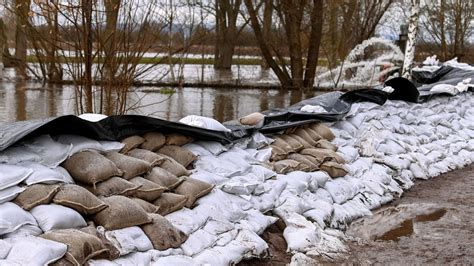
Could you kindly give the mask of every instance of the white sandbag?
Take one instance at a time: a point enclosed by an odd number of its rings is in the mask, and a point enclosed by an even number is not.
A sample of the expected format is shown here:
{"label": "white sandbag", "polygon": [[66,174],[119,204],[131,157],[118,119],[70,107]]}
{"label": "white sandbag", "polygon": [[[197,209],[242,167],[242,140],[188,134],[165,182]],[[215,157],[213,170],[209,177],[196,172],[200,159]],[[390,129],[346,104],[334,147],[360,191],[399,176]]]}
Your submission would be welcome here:
{"label": "white sandbag", "polygon": [[59,166],[62,162],[66,160],[70,154],[71,148],[72,150],[72,145],[68,145],[62,144],[53,140],[49,135],[43,135],[22,143],[22,145],[31,151],[37,154],[42,158],[41,161],[42,164],[52,168]]}
{"label": "white sandbag", "polygon": [[56,261],[63,257],[67,251],[67,245],[57,242],[37,237],[30,236],[30,237],[17,238],[9,239],[8,240],[12,247],[7,257],[7,261],[13,263],[18,263],[19,265],[23,265],[40,266],[47,265]]}
{"label": "white sandbag", "polygon": [[257,161],[246,152],[243,150],[235,147],[230,150],[219,155],[218,154],[218,158],[229,161],[236,165],[241,169],[242,173],[245,173],[249,171],[251,167],[251,164],[258,164],[259,162]]}
{"label": "white sandbag", "polygon": [[12,200],[19,194],[25,190],[26,189],[18,186],[13,186],[11,187],[0,190],[0,204],[11,201]]}
{"label": "white sandbag", "polygon": [[225,146],[218,142],[212,141],[195,141],[193,143],[202,147],[208,151],[213,155],[216,156],[228,150]]}
{"label": "white sandbag", "polygon": [[251,197],[250,200],[254,208],[264,213],[273,209],[278,206],[277,204],[277,200],[280,196],[287,185],[287,182],[282,180],[269,180],[262,184],[265,192],[260,195]]}
{"label": "white sandbag", "polygon": [[42,160],[41,156],[23,146],[19,144],[15,145],[8,148],[6,150],[0,151],[0,163],[5,164],[15,165],[20,163],[23,162],[41,162]]}
{"label": "white sandbag", "polygon": [[291,260],[289,266],[302,266],[317,265],[318,263],[318,261],[302,253],[297,253],[291,257]]}
{"label": "white sandbag", "polygon": [[6,241],[0,239],[0,260],[2,260],[6,258],[12,247],[12,245]]}
{"label": "white sandbag", "polygon": [[217,236],[235,229],[235,225],[233,223],[226,221],[220,221],[212,219],[209,219],[202,229],[203,230]]}
{"label": "white sandbag", "polygon": [[205,249],[213,246],[213,245],[217,240],[217,236],[210,233],[204,230],[197,230],[197,231],[191,234],[185,242],[181,245],[181,249],[183,250],[184,254],[184,255],[191,256],[195,255],[195,254],[199,253]]}
{"label": "white sandbag", "polygon": [[170,248],[162,251],[154,249],[148,251],[147,253],[151,254],[152,258],[152,261],[155,261],[161,257],[164,257],[174,255],[182,255],[184,254],[181,248]]}
{"label": "white sandbag", "polygon": [[0,190],[2,190],[6,188],[14,186],[20,183],[33,173],[33,170],[29,168],[14,165],[0,164]]}
{"label": "white sandbag", "polygon": [[187,256],[181,255],[170,255],[172,256],[161,257],[155,260],[150,264],[153,266],[165,265],[182,266],[187,266],[200,265],[196,263],[195,263],[192,258]]}
{"label": "white sandbag", "polygon": [[2,237],[6,239],[7,238],[14,238],[32,236],[38,236],[44,233],[38,225],[26,224],[25,224],[14,231],[10,233],[4,234]]}
{"label": "white sandbag", "polygon": [[164,217],[173,224],[173,226],[185,233],[187,235],[191,234],[200,228],[206,223],[209,218],[205,213],[200,213],[194,210],[193,210],[187,208],[183,208],[179,210],[171,213]]}
{"label": "white sandbag", "polygon": [[301,214],[312,208],[304,199],[296,195],[288,190],[284,190],[280,196],[279,201],[281,202],[279,206],[274,209],[273,212],[282,219],[286,224],[286,220],[294,214],[294,213]]}
{"label": "white sandbag", "polygon": [[183,147],[191,151],[194,155],[199,156],[210,156],[214,155],[212,153],[201,146],[195,143],[187,143],[189,144],[185,144]]}
{"label": "white sandbag", "polygon": [[346,162],[347,163],[351,163],[358,159],[359,157],[359,151],[355,148],[351,146],[346,146],[342,147],[339,147],[337,151],[337,152]]}
{"label": "white sandbag", "polygon": [[33,171],[24,181],[27,185],[31,185],[41,183],[45,184],[62,183],[73,183],[72,178],[67,172],[64,168],[60,167],[53,169],[38,163],[25,163],[21,165],[31,169]]}
{"label": "white sandbag", "polygon": [[119,251],[121,256],[129,254],[133,252],[139,251],[144,252],[153,249],[153,245],[149,239],[140,227],[134,226],[122,229],[107,231],[102,227],[98,226],[97,230],[104,235],[106,239],[110,241]]}
{"label": "white sandbag", "polygon": [[222,247],[227,245],[237,237],[239,230],[235,229],[226,232],[219,235],[217,241],[215,242],[215,246],[220,246]]}
{"label": "white sandbag", "polygon": [[330,178],[330,176],[324,171],[317,171],[315,172],[311,172],[309,173],[310,177],[309,189],[314,192],[319,188],[320,188],[324,187],[326,183]]}
{"label": "white sandbag", "polygon": [[260,235],[261,234],[271,225],[275,223],[278,219],[277,217],[269,216],[263,214],[259,211],[254,209],[253,209],[246,211],[247,215],[247,216],[239,222],[236,226],[237,229],[242,229],[249,230],[256,233]]}
{"label": "white sandbag", "polygon": [[237,176],[231,177],[229,181],[226,182],[220,186],[220,189],[228,193],[236,195],[248,195],[252,194],[261,183],[263,183],[263,179],[260,179],[256,176],[251,173],[248,174],[244,176]]}
{"label": "white sandbag", "polygon": [[287,252],[294,251],[304,252],[308,250],[317,245],[321,237],[320,229],[310,222],[303,216],[295,213],[285,222],[287,226],[284,230],[283,235],[287,243]]}
{"label": "white sandbag", "polygon": [[13,232],[22,226],[28,224],[33,225],[37,225],[35,218],[28,212],[24,210],[16,204],[9,202],[5,202],[7,203],[0,204],[0,235],[2,235]]}
{"label": "white sandbag", "polygon": [[259,180],[266,180],[271,178],[276,177],[277,174],[273,171],[267,168],[260,165],[252,165],[251,173],[255,175]]}
{"label": "white sandbag", "polygon": [[230,132],[231,130],[227,128],[219,122],[217,120],[207,117],[200,116],[194,115],[189,115],[179,120],[179,122],[192,126],[199,127],[211,130]]}
{"label": "white sandbag", "polygon": [[247,253],[250,249],[239,241],[234,240],[223,246],[216,246],[212,248],[204,250],[204,251],[194,256],[193,258],[199,265],[203,265],[203,264],[220,266],[235,265],[243,259],[243,254]]}
{"label": "white sandbag", "polygon": [[113,261],[115,263],[118,265],[124,265],[122,266],[129,265],[150,265],[152,257],[150,253],[146,252],[135,252],[119,258]]}
{"label": "white sandbag", "polygon": [[272,139],[267,137],[261,133],[259,132],[257,132],[252,135],[247,147],[250,148],[255,149],[259,149],[272,143],[273,141]]}
{"label": "white sandbag", "polygon": [[102,150],[106,152],[118,152],[126,145],[122,143],[117,141],[99,141],[100,145],[102,146]]}
{"label": "white sandbag", "polygon": [[213,192],[204,197],[200,198],[197,202],[198,206],[194,208],[194,211],[212,218],[216,220],[223,220],[233,222],[237,221],[245,217],[247,215],[244,211],[249,209],[253,206],[249,202],[237,196],[226,193],[220,190],[214,190]]}
{"label": "white sandbag", "polygon": [[317,223],[322,228],[326,227],[326,222],[329,222],[332,215],[333,209],[333,205],[321,200],[316,200],[312,205],[316,207],[317,208],[313,209],[307,211],[303,213],[303,216]]}
{"label": "white sandbag", "polygon": [[334,201],[331,195],[327,190],[323,188],[320,188],[316,190],[317,191],[313,193],[315,199],[319,199],[328,203],[332,205],[334,202]]}
{"label": "white sandbag", "polygon": [[253,231],[251,230],[247,230],[243,229],[245,230],[240,230],[235,240],[241,243],[248,248],[248,251],[244,254],[244,258],[246,259],[250,259],[256,257],[258,257],[265,254],[265,251],[269,250],[268,249],[268,244]]}
{"label": "white sandbag", "polygon": [[47,205],[40,205],[35,207],[31,210],[31,214],[33,215],[41,229],[45,232],[56,229],[65,229],[86,227],[87,224],[83,217],[76,211],[70,208],[55,204],[51,204]]}
{"label": "white sandbag", "polygon": [[81,151],[88,150],[104,151],[103,150],[103,148],[101,144],[97,141],[83,136],[77,135],[60,135],[55,138],[57,142],[58,142],[63,144],[72,146],[71,150],[69,155],[72,155]]}
{"label": "white sandbag", "polygon": [[311,113],[319,113],[317,114],[323,113],[327,113],[327,110],[321,106],[315,105],[304,105],[304,106],[300,108],[300,111]]}
{"label": "white sandbag", "polygon": [[356,187],[352,184],[342,178],[338,178],[330,181],[326,183],[324,189],[328,191],[331,195],[335,203],[341,204],[354,197],[358,192]]}
{"label": "white sandbag", "polygon": [[218,185],[228,181],[228,179],[219,175],[209,172],[205,170],[199,169],[200,170],[196,170],[189,176],[192,178],[209,183],[214,185]]}
{"label": "white sandbag", "polygon": [[[240,174],[244,174],[246,169],[241,168],[232,162],[227,160],[211,156],[201,156],[195,163],[195,168],[198,170],[204,170],[216,174],[220,176],[227,177],[235,176]],[[247,166],[250,167],[250,165]]]}
{"label": "white sandbag", "polygon": [[85,113],[78,116],[78,117],[84,120],[92,122],[97,122],[104,119],[108,117],[108,116],[103,114],[89,113]]}
{"label": "white sandbag", "polygon": [[281,180],[287,182],[287,186],[286,189],[291,190],[293,190],[296,194],[300,194],[308,188],[311,181],[311,175],[308,173],[300,171],[296,171],[283,175],[277,175],[277,180]]}
{"label": "white sandbag", "polygon": [[361,157],[351,163],[346,165],[346,168],[349,170],[349,174],[354,177],[358,178],[362,176],[372,167],[373,163],[373,158],[365,157]]}
{"label": "white sandbag", "polygon": [[459,91],[456,87],[456,86],[449,84],[435,84],[430,90],[430,92],[435,93],[444,93],[452,95],[455,95],[459,93]]}
{"label": "white sandbag", "polygon": [[263,149],[258,149],[260,150],[254,149],[246,149],[246,152],[256,160],[256,161],[261,162],[269,162],[270,159],[272,154],[272,149],[270,148],[267,148]]}

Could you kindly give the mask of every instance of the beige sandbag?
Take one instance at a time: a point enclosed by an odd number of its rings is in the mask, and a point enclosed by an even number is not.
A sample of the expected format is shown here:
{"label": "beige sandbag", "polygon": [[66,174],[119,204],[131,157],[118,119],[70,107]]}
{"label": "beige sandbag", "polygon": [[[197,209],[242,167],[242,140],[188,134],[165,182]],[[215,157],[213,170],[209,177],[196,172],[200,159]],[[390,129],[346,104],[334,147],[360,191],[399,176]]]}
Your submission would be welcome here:
{"label": "beige sandbag", "polygon": [[323,163],[323,161],[320,161],[316,158],[310,155],[300,154],[308,160],[312,162],[313,164],[318,166],[319,169],[319,165]]}
{"label": "beige sandbag", "polygon": [[137,176],[143,175],[151,170],[151,164],[144,160],[139,159],[116,152],[110,152],[105,154],[106,158],[112,161],[119,169],[123,171],[123,178],[127,180]]}
{"label": "beige sandbag", "polygon": [[142,177],[136,177],[128,181],[140,187],[134,192],[133,196],[150,202],[155,200],[156,199],[161,196],[161,195],[167,188],[159,185],[149,180]]}
{"label": "beige sandbag", "polygon": [[132,200],[124,196],[112,196],[101,198],[109,207],[105,209],[93,216],[93,219],[96,224],[102,226],[108,230],[114,230],[134,226],[145,224],[151,222],[149,218],[146,213],[140,205]]}
{"label": "beige sandbag", "polygon": [[136,203],[140,205],[140,206],[145,212],[150,213],[159,213],[160,206],[155,205],[139,198],[129,198],[132,200]]}
{"label": "beige sandbag", "polygon": [[172,158],[166,155],[162,154],[159,154],[162,156],[166,158],[166,159],[162,164],[160,167],[160,168],[164,169],[169,172],[179,177],[182,176],[189,176],[191,173],[182,165]]}
{"label": "beige sandbag", "polygon": [[290,127],[292,128],[288,128],[284,130],[284,134],[290,135],[294,134],[294,132],[299,128],[297,127]]}
{"label": "beige sandbag", "polygon": [[291,134],[293,135],[287,135],[293,138],[299,142],[302,146],[303,144],[303,149],[306,148],[313,148],[314,146],[309,143],[305,140],[299,136],[295,134]]}
{"label": "beige sandbag", "polygon": [[72,184],[66,184],[61,187],[61,190],[57,193],[53,199],[54,203],[69,207],[84,215],[91,215],[96,213],[106,208],[107,206],[103,201],[98,198],[88,190],[80,186]]}
{"label": "beige sandbag", "polygon": [[330,161],[328,161],[321,164],[320,169],[327,172],[332,178],[342,177],[346,175],[348,172],[348,170],[343,165],[336,162]]}
{"label": "beige sandbag", "polygon": [[308,127],[305,127],[303,128],[313,140],[317,142],[318,141],[322,139],[323,139],[317,132]]}
{"label": "beige sandbag", "polygon": [[164,215],[165,215],[183,208],[187,203],[187,196],[182,195],[173,193],[170,193],[164,192],[158,199],[153,202],[155,205],[160,206],[159,213],[159,214]]}
{"label": "beige sandbag", "polygon": [[274,142],[272,142],[271,146],[275,146],[279,148],[288,154],[295,151],[294,150],[286,141],[285,142],[282,138],[275,136],[274,138]]}
{"label": "beige sandbag", "polygon": [[15,203],[24,209],[28,211],[35,207],[39,205],[45,204],[49,204],[60,189],[60,185],[56,184],[51,185],[43,184],[35,184],[28,187],[16,197],[13,201]]}
{"label": "beige sandbag", "polygon": [[282,160],[287,158],[287,152],[286,152],[280,148],[276,146],[272,145],[269,146],[272,148],[272,152],[270,160],[273,161],[277,161]]}
{"label": "beige sandbag", "polygon": [[40,236],[42,238],[66,244],[67,246],[67,251],[61,263],[76,265],[83,265],[89,260],[95,258],[108,252],[108,249],[106,248],[98,237],[91,234],[86,233],[76,229],[63,229],[59,230],[55,230],[47,232]]}
{"label": "beige sandbag", "polygon": [[315,171],[319,169],[319,164],[313,163],[313,161],[308,159],[303,155],[297,153],[293,153],[288,156],[288,159],[291,159],[299,162],[307,166],[309,171]]}
{"label": "beige sandbag", "polygon": [[187,201],[185,206],[190,209],[194,204],[196,200],[210,193],[214,186],[211,184],[192,178],[189,177],[173,191],[176,193],[182,195],[187,196]]}
{"label": "beige sandbag", "polygon": [[139,159],[146,161],[151,164],[152,167],[159,166],[164,162],[165,158],[159,155],[154,152],[148,150],[136,148],[128,152],[126,155]]}
{"label": "beige sandbag", "polygon": [[114,195],[127,195],[125,196],[133,195],[141,187],[138,185],[136,185],[122,178],[118,177],[113,177],[108,180],[98,183],[97,183],[95,187],[89,186],[83,186],[88,190],[97,196],[101,196],[106,197]]}
{"label": "beige sandbag", "polygon": [[166,155],[172,158],[185,167],[187,167],[196,160],[197,156],[192,153],[189,149],[180,146],[174,145],[166,145],[164,146],[157,151],[161,154],[162,154]]}
{"label": "beige sandbag", "polygon": [[303,149],[304,147],[305,146],[296,139],[289,135],[279,135],[279,137],[291,146],[293,151],[296,152],[297,152]]}
{"label": "beige sandbag", "polygon": [[144,178],[163,187],[165,187],[169,190],[173,189],[183,182],[185,178],[179,178],[177,177],[173,174],[159,167],[154,167],[150,173],[144,176]]}
{"label": "beige sandbag", "polygon": [[329,149],[327,150],[337,151],[337,146],[325,139],[318,140],[315,146],[316,148]]}
{"label": "beige sandbag", "polygon": [[75,181],[86,184],[90,185],[94,185],[99,182],[106,180],[114,176],[122,176],[123,172],[111,161],[99,153],[94,151],[87,150],[75,154],[65,161],[62,165],[69,173]]}
{"label": "beige sandbag", "polygon": [[133,136],[131,136],[121,140],[121,143],[125,145],[124,146],[121,150],[120,152],[123,153],[127,153],[127,152],[140,146],[145,140],[145,139],[137,135]]}
{"label": "beige sandbag", "polygon": [[306,130],[302,128],[298,128],[295,132],[294,134],[302,138],[308,143],[312,146],[315,146],[317,140],[314,140],[312,136],[310,136]]}
{"label": "beige sandbag", "polygon": [[329,141],[332,141],[335,137],[335,136],[331,130],[325,125],[321,123],[316,123],[309,125],[309,127],[320,135],[320,136]]}
{"label": "beige sandbag", "polygon": [[193,138],[180,134],[173,133],[171,134],[167,134],[166,137],[166,144],[169,145],[175,145],[182,146],[193,141]]}
{"label": "beige sandbag", "polygon": [[88,221],[88,226],[78,229],[79,230],[85,233],[86,233],[90,234],[99,238],[104,246],[107,250],[108,251],[104,254],[99,255],[94,259],[99,259],[114,260],[120,257],[120,252],[114,245],[114,244],[105,237],[104,231],[100,230],[99,232],[96,227],[96,226],[93,221]]}
{"label": "beige sandbag", "polygon": [[167,219],[160,215],[156,214],[149,214],[150,218],[152,219],[152,223],[144,225],[141,227],[144,232],[152,243],[154,248],[161,251],[166,250],[172,248],[177,248],[181,246],[187,239],[187,235],[178,229],[173,226]]}
{"label": "beige sandbag", "polygon": [[279,174],[284,174],[295,171],[309,171],[309,167],[297,161],[290,159],[286,159],[274,163],[274,170]]}
{"label": "beige sandbag", "polygon": [[328,161],[334,161],[341,164],[344,164],[345,162],[343,158],[335,152],[331,150],[325,149],[316,148],[313,148],[309,149],[303,149],[300,153],[300,154],[313,156],[314,157],[319,161],[323,162]]}
{"label": "beige sandbag", "polygon": [[264,120],[265,116],[262,114],[258,112],[255,112],[240,118],[239,121],[242,125],[248,125],[252,126],[256,125],[262,121]]}
{"label": "beige sandbag", "polygon": [[144,141],[141,145],[140,148],[151,151],[156,151],[164,145],[166,144],[166,137],[162,134],[158,132],[148,132],[143,135]]}

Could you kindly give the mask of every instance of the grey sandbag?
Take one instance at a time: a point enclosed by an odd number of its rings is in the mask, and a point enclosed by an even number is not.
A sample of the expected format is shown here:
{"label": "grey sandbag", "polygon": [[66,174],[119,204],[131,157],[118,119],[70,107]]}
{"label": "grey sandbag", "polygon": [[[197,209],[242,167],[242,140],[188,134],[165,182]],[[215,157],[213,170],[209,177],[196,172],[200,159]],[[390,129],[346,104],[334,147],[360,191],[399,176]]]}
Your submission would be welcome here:
{"label": "grey sandbag", "polygon": [[211,192],[214,186],[212,184],[192,178],[189,177],[175,189],[174,192],[181,195],[187,196],[187,201],[185,206],[190,209],[194,204],[197,199],[206,195]]}
{"label": "grey sandbag", "polygon": [[105,181],[97,183],[95,187],[91,186],[83,186],[88,190],[97,196],[101,196],[106,197],[116,195],[127,195],[125,196],[133,195],[140,187],[140,185],[136,185],[122,178],[118,177],[113,177]]}
{"label": "grey sandbag", "polygon": [[144,141],[141,145],[140,148],[151,151],[156,151],[166,144],[166,137],[162,134],[158,132],[148,132],[143,135]]}
{"label": "grey sandbag", "polygon": [[39,205],[45,204],[49,204],[60,189],[61,185],[57,184],[53,184],[49,185],[45,184],[36,184],[29,186],[12,201],[24,209],[28,211],[35,207]]}
{"label": "grey sandbag", "polygon": [[75,154],[65,161],[62,166],[68,171],[75,181],[86,184],[94,186],[98,182],[106,180],[114,176],[122,176],[123,172],[111,161],[99,153],[94,151],[87,150]]}
{"label": "grey sandbag", "polygon": [[291,146],[294,152],[297,152],[303,149],[304,147],[304,145],[299,141],[293,137],[289,135],[280,135],[277,137],[279,137]]}
{"label": "grey sandbag", "polygon": [[332,141],[335,137],[335,136],[331,130],[325,125],[321,123],[314,123],[310,125],[309,126],[309,127],[320,135],[320,136],[329,141]]}
{"label": "grey sandbag", "polygon": [[177,248],[181,246],[187,239],[187,235],[178,229],[173,226],[167,219],[160,215],[156,214],[149,214],[152,222],[141,227],[144,232],[153,244],[154,249],[162,251],[172,248]]}
{"label": "grey sandbag", "polygon": [[103,244],[100,238],[91,234],[75,229],[62,229],[60,230],[55,230],[47,232],[40,236],[42,238],[62,243],[67,245],[67,251],[64,257],[59,261],[54,264],[56,265],[84,265],[89,260],[100,256],[105,254],[109,251]]}
{"label": "grey sandbag", "polygon": [[134,149],[140,146],[145,140],[145,139],[139,136],[135,135],[134,135],[121,140],[121,143],[125,145],[124,146],[120,151],[122,153],[126,153],[133,149]]}
{"label": "grey sandbag", "polygon": [[303,149],[300,153],[300,154],[313,156],[314,157],[319,161],[323,162],[328,161],[334,161],[338,163],[343,164],[345,163],[345,160],[339,155],[335,152],[331,150],[325,149],[315,148],[311,148],[313,149]]}
{"label": "grey sandbag", "polygon": [[159,213],[160,206],[155,205],[139,198],[136,198],[134,197],[129,199],[133,200],[136,203],[140,205],[143,210],[148,213]]}
{"label": "grey sandbag", "polygon": [[326,162],[324,162],[320,167],[320,169],[326,172],[333,178],[341,177],[345,176],[348,172],[348,170],[342,165],[336,162],[328,161]]}
{"label": "grey sandbag", "polygon": [[140,187],[134,192],[133,196],[144,200],[149,202],[153,201],[159,197],[161,196],[161,195],[167,188],[163,186],[161,186],[149,180],[142,177],[136,177],[128,181]]}
{"label": "grey sandbag", "polygon": [[315,146],[316,148],[329,149],[327,150],[337,151],[337,149],[338,149],[336,145],[332,143],[325,139],[318,140]]}
{"label": "grey sandbag", "polygon": [[172,158],[166,155],[163,154],[159,154],[162,156],[166,158],[166,160],[162,163],[163,164],[159,167],[162,168],[178,177],[183,176],[189,176],[190,174],[190,172],[182,165]]}
{"label": "grey sandbag", "polygon": [[180,146],[174,145],[166,145],[164,146],[157,151],[161,154],[162,154],[166,155],[172,158],[185,167],[187,167],[191,164],[196,160],[197,156],[192,153],[189,149]]}
{"label": "grey sandbag", "polygon": [[299,154],[297,153],[293,153],[288,156],[288,159],[291,159],[308,166],[309,171],[315,171],[319,169],[319,164],[315,163],[304,155]]}
{"label": "grey sandbag", "polygon": [[53,199],[54,203],[68,207],[69,207],[84,215],[92,215],[106,208],[107,206],[103,201],[98,198],[88,190],[80,186],[72,184],[64,184],[59,191]]}
{"label": "grey sandbag", "polygon": [[271,156],[270,160],[273,161],[277,161],[281,160],[286,159],[288,154],[282,149],[277,146],[271,145],[270,146],[272,150],[271,152]]}
{"label": "grey sandbag", "polygon": [[139,159],[146,161],[151,164],[152,167],[159,166],[165,161],[165,158],[161,156],[154,152],[148,150],[136,148],[128,152],[126,155]]}
{"label": "grey sandbag", "polygon": [[144,176],[144,178],[159,185],[163,187],[165,187],[169,190],[172,190],[184,181],[184,178],[179,178],[175,175],[159,167],[154,167],[150,173]]}
{"label": "grey sandbag", "polygon": [[188,200],[186,196],[178,194],[165,192],[156,200],[154,202],[155,205],[160,206],[159,213],[159,214],[164,215],[165,215],[183,208],[187,203]]}
{"label": "grey sandbag", "polygon": [[193,141],[193,138],[180,134],[173,133],[171,134],[166,135],[166,144],[169,145],[175,145],[182,146]]}
{"label": "grey sandbag", "polygon": [[151,222],[151,220],[143,209],[139,204],[128,198],[124,196],[113,196],[101,198],[109,207],[105,209],[93,216],[93,219],[96,224],[102,226],[108,230],[115,230],[145,224]]}
{"label": "grey sandbag", "polygon": [[128,180],[137,176],[143,175],[151,170],[151,165],[149,162],[129,156],[116,152],[110,152],[105,154],[106,158],[112,161],[123,173],[123,178]]}

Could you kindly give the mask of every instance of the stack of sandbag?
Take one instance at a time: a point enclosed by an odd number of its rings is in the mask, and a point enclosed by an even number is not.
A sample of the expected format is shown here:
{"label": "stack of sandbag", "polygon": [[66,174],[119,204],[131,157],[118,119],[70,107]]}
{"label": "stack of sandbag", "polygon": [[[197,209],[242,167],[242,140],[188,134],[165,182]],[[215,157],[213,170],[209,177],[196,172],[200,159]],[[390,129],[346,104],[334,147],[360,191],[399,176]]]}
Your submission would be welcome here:
{"label": "stack of sandbag", "polygon": [[280,174],[285,174],[294,171],[313,172],[319,170],[326,171],[332,177],[342,177],[347,174],[347,170],[344,166],[345,160],[335,152],[339,149],[331,142],[335,136],[328,127],[320,123],[315,123],[305,126],[292,128],[285,131],[285,134],[273,135],[274,141],[270,146],[272,150],[271,160],[275,171]]}

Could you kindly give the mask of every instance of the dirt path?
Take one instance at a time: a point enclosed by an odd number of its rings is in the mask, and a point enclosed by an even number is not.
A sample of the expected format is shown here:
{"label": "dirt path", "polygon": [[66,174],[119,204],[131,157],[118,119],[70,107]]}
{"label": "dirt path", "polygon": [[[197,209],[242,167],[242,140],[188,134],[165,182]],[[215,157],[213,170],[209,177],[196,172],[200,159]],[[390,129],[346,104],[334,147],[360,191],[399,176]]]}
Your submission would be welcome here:
{"label": "dirt path", "polygon": [[[380,209],[376,212],[386,211],[392,209],[399,209],[403,212],[402,206],[421,206],[428,204],[438,209],[426,215],[419,215],[411,219],[403,220],[396,229],[388,232],[376,240],[370,240],[347,242],[350,252],[338,260],[329,262],[316,258],[320,263],[351,264],[394,264],[398,265],[411,264],[474,264],[474,164],[462,169],[453,171],[426,181],[417,180],[412,188],[403,195],[403,197]],[[290,262],[291,256],[285,252],[286,244],[283,238],[281,228],[277,226],[272,226],[262,235],[270,247],[270,258],[264,259],[257,259],[241,262],[240,265],[284,265]]]}

